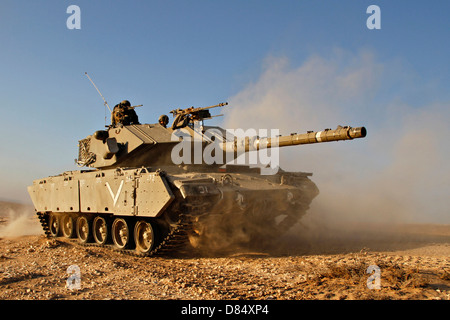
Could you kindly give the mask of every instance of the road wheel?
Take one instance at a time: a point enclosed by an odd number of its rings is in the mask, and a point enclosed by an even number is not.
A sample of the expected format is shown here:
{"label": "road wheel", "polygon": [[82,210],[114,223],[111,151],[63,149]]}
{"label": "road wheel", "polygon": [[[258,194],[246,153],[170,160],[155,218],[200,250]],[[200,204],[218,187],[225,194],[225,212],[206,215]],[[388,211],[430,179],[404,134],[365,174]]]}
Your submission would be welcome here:
{"label": "road wheel", "polygon": [[80,216],[77,220],[76,226],[77,236],[80,242],[82,243],[86,243],[90,242],[92,235],[90,222],[88,218],[84,216]]}
{"label": "road wheel", "polygon": [[60,221],[59,217],[55,214],[54,213],[50,213],[48,224],[49,226],[50,235],[53,237],[58,237],[60,232]]}
{"label": "road wheel", "polygon": [[131,230],[132,230],[129,225],[129,222],[123,218],[116,218],[113,223],[112,226],[111,230],[112,238],[114,244],[117,248],[122,249],[128,248],[131,246],[132,238]]}
{"label": "road wheel", "polygon": [[93,234],[95,242],[102,245],[106,243],[108,239],[108,227],[105,218],[101,217],[102,216],[98,216],[94,219],[93,224]]}
{"label": "road wheel", "polygon": [[67,238],[73,238],[75,235],[75,219],[71,215],[67,214],[61,218],[61,227],[63,235]]}
{"label": "road wheel", "polygon": [[134,230],[134,238],[136,246],[136,250],[141,253],[148,253],[152,251],[155,247],[156,243],[156,230],[155,225],[148,221],[142,220],[136,223]]}

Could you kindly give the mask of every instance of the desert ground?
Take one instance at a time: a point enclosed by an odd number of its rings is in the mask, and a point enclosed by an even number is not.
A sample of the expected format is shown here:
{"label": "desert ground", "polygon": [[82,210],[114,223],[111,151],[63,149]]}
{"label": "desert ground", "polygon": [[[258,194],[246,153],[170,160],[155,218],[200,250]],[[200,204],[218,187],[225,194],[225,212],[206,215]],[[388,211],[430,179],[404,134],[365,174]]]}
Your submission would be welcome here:
{"label": "desert ground", "polygon": [[[37,218],[30,214],[28,207],[3,204],[0,219],[0,299],[5,300],[230,300],[238,299],[243,300],[450,300],[450,225],[412,224],[365,226],[349,226],[344,230],[328,226],[318,231],[302,225],[295,226],[289,233],[276,240],[269,248],[258,250],[240,247],[226,252],[208,252],[188,250],[169,256],[144,258],[127,255],[105,248],[80,246],[76,240],[46,238],[41,231]],[[67,273],[70,266],[76,266],[78,273]]]}

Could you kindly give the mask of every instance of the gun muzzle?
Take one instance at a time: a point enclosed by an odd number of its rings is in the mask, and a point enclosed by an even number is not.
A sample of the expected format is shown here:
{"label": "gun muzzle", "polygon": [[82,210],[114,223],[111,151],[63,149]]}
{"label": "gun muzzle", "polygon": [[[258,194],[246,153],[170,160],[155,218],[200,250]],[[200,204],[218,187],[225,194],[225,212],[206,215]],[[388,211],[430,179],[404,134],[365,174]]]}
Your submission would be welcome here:
{"label": "gun muzzle", "polygon": [[355,128],[351,128],[348,132],[349,137],[353,138],[351,139],[358,138],[362,138],[366,137],[367,133],[367,131],[365,127],[357,127]]}

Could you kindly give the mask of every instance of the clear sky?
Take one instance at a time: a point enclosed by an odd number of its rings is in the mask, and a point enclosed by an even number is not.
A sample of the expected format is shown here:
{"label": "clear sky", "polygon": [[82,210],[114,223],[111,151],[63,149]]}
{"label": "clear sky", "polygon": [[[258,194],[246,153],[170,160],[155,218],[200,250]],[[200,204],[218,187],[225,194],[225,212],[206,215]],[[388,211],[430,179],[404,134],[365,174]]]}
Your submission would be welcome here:
{"label": "clear sky", "polygon": [[[2,110],[0,172],[0,198],[21,201],[29,201],[25,187],[35,179],[75,169],[74,160],[77,156],[77,141],[105,126],[105,109],[100,97],[83,73],[87,71],[102,92],[111,107],[125,98],[144,107],[138,109],[141,122],[155,123],[159,116],[175,108],[212,105],[223,101],[236,102],[242,105],[230,105],[231,114],[213,121],[228,123],[239,113],[243,122],[252,106],[251,98],[258,102],[255,92],[269,92],[274,87],[264,81],[274,80],[276,86],[299,99],[311,94],[309,101],[320,103],[320,98],[337,101],[335,105],[323,103],[319,112],[340,116],[351,121],[350,125],[367,125],[370,136],[376,127],[388,127],[395,135],[395,127],[389,122],[395,120],[420,126],[414,117],[430,113],[436,116],[428,121],[440,140],[437,149],[448,155],[447,129],[436,127],[449,113],[450,2],[446,1],[325,0],[321,1],[205,0],[124,1],[0,0],[0,94]],[[370,161],[375,168],[395,162],[394,145],[389,145],[389,152],[379,149],[377,154],[371,154]],[[366,23],[370,15],[365,11],[373,3],[381,9],[381,30],[368,30]],[[70,15],[66,11],[70,5],[77,5],[81,10],[80,29],[68,29],[66,23]],[[303,125],[291,131],[324,129],[304,126],[310,115],[312,124],[322,125],[313,119],[314,106],[302,113],[293,113]],[[413,110],[409,117],[399,119],[389,116],[394,103],[401,110]],[[440,202],[446,202],[450,190],[448,184],[442,181]],[[299,82],[299,91],[287,89],[290,77]],[[273,106],[280,111],[288,110],[284,103]],[[449,211],[435,213],[448,220]],[[325,125],[331,127],[342,123],[329,121]],[[447,177],[449,166],[441,168]],[[348,93],[352,87],[358,94]],[[337,85],[330,89],[329,82]]]}

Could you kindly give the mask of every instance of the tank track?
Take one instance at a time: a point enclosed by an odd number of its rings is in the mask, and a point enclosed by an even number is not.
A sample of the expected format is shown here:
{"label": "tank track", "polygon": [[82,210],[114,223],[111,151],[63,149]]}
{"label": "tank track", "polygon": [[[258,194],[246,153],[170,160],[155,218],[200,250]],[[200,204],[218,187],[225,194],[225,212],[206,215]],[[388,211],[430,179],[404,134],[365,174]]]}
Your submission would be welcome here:
{"label": "tank track", "polygon": [[38,217],[44,232],[46,237],[51,237],[51,236],[48,223],[45,217],[45,214],[41,212],[38,212],[36,213]]}
{"label": "tank track", "polygon": [[[128,255],[140,257],[163,256],[176,253],[186,245],[189,241],[188,237],[193,228],[193,220],[189,215],[181,214],[178,221],[172,225],[170,231],[154,249],[146,253],[139,252],[134,249],[120,249],[111,244],[86,243],[82,243],[75,239],[69,239],[82,246],[91,247],[100,247],[107,248],[115,252]],[[52,238],[47,220],[44,213],[40,212],[37,212],[38,217],[46,237]]]}

